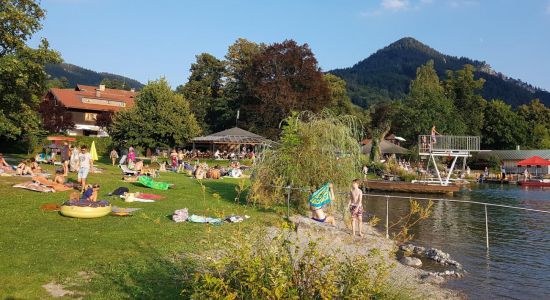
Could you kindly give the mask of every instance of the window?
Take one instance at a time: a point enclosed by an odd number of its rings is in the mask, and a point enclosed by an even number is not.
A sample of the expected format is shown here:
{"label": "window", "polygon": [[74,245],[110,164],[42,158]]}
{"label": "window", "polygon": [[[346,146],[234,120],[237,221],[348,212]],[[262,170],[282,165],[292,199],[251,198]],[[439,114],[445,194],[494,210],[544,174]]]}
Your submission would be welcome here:
{"label": "window", "polygon": [[84,117],[85,121],[96,121],[97,118],[97,114],[95,113],[85,113],[85,116]]}

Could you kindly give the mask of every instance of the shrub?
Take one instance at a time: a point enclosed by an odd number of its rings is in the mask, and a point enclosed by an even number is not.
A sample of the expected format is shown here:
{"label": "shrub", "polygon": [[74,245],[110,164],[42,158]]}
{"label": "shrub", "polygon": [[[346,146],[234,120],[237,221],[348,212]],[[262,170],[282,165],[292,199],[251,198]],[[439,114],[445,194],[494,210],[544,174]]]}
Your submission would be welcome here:
{"label": "shrub", "polygon": [[249,196],[249,201],[267,206],[284,203],[284,198],[275,190],[277,185],[300,187],[309,189],[304,191],[293,191],[291,199],[294,207],[304,210],[307,206],[307,194],[330,180],[338,188],[347,187],[353,179],[360,176],[361,158],[359,140],[361,132],[361,127],[352,116],[334,116],[326,111],[320,114],[304,113],[299,114],[295,113],[285,120],[286,124],[283,128],[280,143],[274,148],[265,150],[258,158],[252,173],[252,186]]}
{"label": "shrub", "polygon": [[185,296],[195,299],[378,299],[396,297],[387,281],[391,266],[382,258],[382,254],[377,250],[371,251],[368,255],[349,257],[336,255],[320,249],[316,242],[310,242],[302,249],[291,241],[285,233],[268,240],[263,233],[256,233],[233,242],[224,252],[221,259],[213,259],[207,264],[206,269],[199,272],[185,285],[189,287],[183,292]]}

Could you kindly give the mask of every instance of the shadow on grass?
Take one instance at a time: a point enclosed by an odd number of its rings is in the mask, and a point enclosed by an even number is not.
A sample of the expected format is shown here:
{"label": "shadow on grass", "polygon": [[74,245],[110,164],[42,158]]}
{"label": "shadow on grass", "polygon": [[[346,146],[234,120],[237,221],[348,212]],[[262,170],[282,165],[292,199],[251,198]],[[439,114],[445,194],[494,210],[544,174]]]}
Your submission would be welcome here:
{"label": "shadow on grass", "polygon": [[239,202],[236,202],[237,193],[236,188],[238,187],[238,183],[229,183],[225,181],[221,181],[217,180],[216,181],[207,179],[202,181],[203,185],[207,188],[207,193],[218,193],[221,197],[222,200],[233,203],[237,203],[243,205],[247,204],[246,200],[248,192],[248,190],[243,191],[240,196]]}
{"label": "shadow on grass", "polygon": [[189,258],[185,258],[175,255],[172,257],[162,255],[155,249],[148,247],[138,246],[139,255],[129,257],[116,264],[105,265],[95,271],[96,275],[90,284],[90,289],[92,293],[100,295],[106,298],[151,299],[172,299],[181,298],[185,290],[189,290],[189,285],[194,275],[196,265],[194,261]]}

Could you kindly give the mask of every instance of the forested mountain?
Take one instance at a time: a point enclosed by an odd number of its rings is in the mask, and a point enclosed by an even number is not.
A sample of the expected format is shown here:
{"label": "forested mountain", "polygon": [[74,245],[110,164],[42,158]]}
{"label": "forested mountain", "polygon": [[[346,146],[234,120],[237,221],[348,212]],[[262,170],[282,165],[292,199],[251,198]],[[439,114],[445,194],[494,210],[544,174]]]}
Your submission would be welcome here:
{"label": "forested mountain", "polygon": [[80,67],[72,64],[64,63],[52,64],[46,65],[46,72],[51,76],[50,79],[57,79],[66,78],[68,82],[68,87],[73,87],[77,84],[92,85],[99,85],[104,79],[113,80],[124,83],[130,87],[130,88],[141,89],[144,85],[138,81],[130,78],[114,74],[102,72],[97,72]]}
{"label": "forested mountain", "polygon": [[329,72],[344,79],[347,83],[349,95],[355,104],[366,107],[370,104],[390,99],[400,98],[408,92],[410,81],[415,78],[417,68],[430,60],[434,60],[434,67],[441,79],[445,79],[445,70],[458,70],[463,68],[465,64],[472,64],[476,69],[475,76],[486,80],[481,94],[486,99],[501,99],[514,107],[528,103],[533,99],[539,98],[546,106],[550,106],[550,93],[546,91],[532,86],[519,80],[513,79],[492,70],[487,63],[463,57],[456,57],[443,54],[435,50],[413,38],[408,37],[399,40],[380,50],[350,68],[336,69]]}

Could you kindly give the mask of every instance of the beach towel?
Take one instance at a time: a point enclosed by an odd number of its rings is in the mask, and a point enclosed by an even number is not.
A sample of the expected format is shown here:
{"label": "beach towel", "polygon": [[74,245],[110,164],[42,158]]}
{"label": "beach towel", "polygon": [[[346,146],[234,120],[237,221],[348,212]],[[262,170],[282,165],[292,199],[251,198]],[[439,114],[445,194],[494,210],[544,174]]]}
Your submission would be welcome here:
{"label": "beach towel", "polygon": [[112,207],[111,215],[116,216],[120,216],[124,217],[126,216],[130,216],[134,215],[132,213],[141,209],[142,208],[123,208],[115,206]]}
{"label": "beach towel", "polygon": [[137,192],[135,196],[143,199],[156,200],[161,200],[165,198],[165,196],[154,194],[145,193]]}
{"label": "beach towel", "polygon": [[125,202],[135,202],[152,203],[156,201],[154,200],[140,198],[135,195],[135,193],[127,193],[124,195],[119,196],[124,199]]}
{"label": "beach towel", "polygon": [[308,201],[311,206],[317,208],[321,207],[331,202],[330,191],[330,182],[328,182],[316,191],[309,197]]}
{"label": "beach towel", "polygon": [[232,223],[238,223],[250,218],[248,215],[240,216],[236,215],[232,215],[232,216],[227,217],[226,216],[225,221]]}
{"label": "beach towel", "polygon": [[138,178],[138,182],[147,187],[158,190],[166,190],[169,188],[170,184],[163,182],[157,182],[150,178],[151,177],[143,176],[139,176]]}
{"label": "beach towel", "polygon": [[54,192],[54,189],[49,187],[46,187],[40,184],[36,183],[32,181],[28,181],[30,182],[25,182],[14,185],[13,187],[17,188],[21,188],[33,191],[40,192]]}
{"label": "beach towel", "polygon": [[188,219],[189,222],[198,223],[203,223],[218,224],[218,225],[223,223],[223,221],[221,219],[217,218],[213,218],[202,216],[194,215],[193,213]]}

